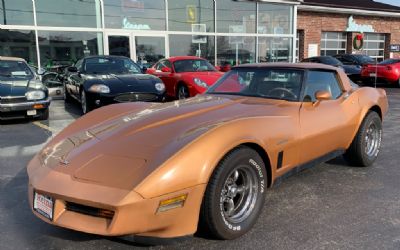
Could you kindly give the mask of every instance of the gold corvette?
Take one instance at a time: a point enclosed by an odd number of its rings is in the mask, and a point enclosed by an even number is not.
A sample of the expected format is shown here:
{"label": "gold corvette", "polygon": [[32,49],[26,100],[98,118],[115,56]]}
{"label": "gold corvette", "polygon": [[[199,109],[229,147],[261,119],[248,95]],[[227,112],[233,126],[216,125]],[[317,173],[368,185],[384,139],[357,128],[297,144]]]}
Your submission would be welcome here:
{"label": "gold corvette", "polygon": [[236,67],[224,76],[203,95],[186,100],[163,104],[133,103],[112,105],[94,111],[82,117],[61,132],[32,159],[28,166],[30,203],[34,214],[50,224],[94,234],[113,236],[133,234],[137,235],[168,238],[194,234],[199,228],[220,239],[233,239],[246,233],[256,221],[263,206],[266,190],[278,181],[292,173],[343,154],[351,165],[368,166],[372,164],[380,152],[382,133],[382,120],[389,109],[385,90],[366,87],[361,88],[351,82],[342,70],[330,66],[315,64],[256,64]]}

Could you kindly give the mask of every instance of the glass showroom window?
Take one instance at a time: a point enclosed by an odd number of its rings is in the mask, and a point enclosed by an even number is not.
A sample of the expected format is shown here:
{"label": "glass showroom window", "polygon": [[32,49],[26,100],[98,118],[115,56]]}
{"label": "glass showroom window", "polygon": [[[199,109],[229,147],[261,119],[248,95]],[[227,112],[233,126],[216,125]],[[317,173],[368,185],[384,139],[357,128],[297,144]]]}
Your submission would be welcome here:
{"label": "glass showroom window", "polygon": [[255,28],[256,24],[256,4],[253,2],[240,2],[229,0],[216,0],[217,8],[217,32],[222,33],[256,33]]}
{"label": "glass showroom window", "polygon": [[148,68],[150,67],[158,61],[163,58],[165,58],[165,41],[164,37],[153,37],[135,36],[136,50],[137,62],[141,65],[145,66]]}
{"label": "glass showroom window", "polygon": [[288,5],[269,4],[263,3],[259,3],[258,28],[258,34],[293,34],[293,7]]}
{"label": "glass showroom window", "polygon": [[7,25],[34,25],[33,11],[33,7],[32,0],[1,0],[0,5],[0,24]]}
{"label": "glass showroom window", "polygon": [[40,58],[42,67],[48,68],[57,65],[70,65],[85,56],[102,54],[103,49],[101,33],[85,32],[62,32],[54,31],[56,32],[39,31],[38,34],[39,38]]}
{"label": "glass showroom window", "polygon": [[169,35],[170,52],[170,56],[181,56],[185,55],[192,56],[196,56],[204,58],[210,61],[211,65],[215,63],[215,54],[214,49],[215,45],[214,40],[214,36],[209,36],[175,35]]}
{"label": "glass showroom window", "polygon": [[37,66],[37,58],[35,36],[35,32],[31,30],[8,30],[0,29],[0,56],[8,56],[19,57],[25,59],[29,64]]}
{"label": "glass showroom window", "polygon": [[385,35],[384,34],[370,33],[365,33],[364,36],[364,48],[363,46],[364,53],[362,54],[365,54],[375,59],[379,62],[384,60],[385,37]]}
{"label": "glass showroom window", "polygon": [[169,30],[176,31],[183,31],[206,32],[214,32],[214,0],[188,0],[184,1],[180,0],[168,0],[169,20]]}
{"label": "glass showroom window", "polygon": [[224,36],[222,37],[217,37],[217,65],[229,65],[233,66],[246,63],[256,63],[255,57],[255,47],[256,49],[255,37],[231,36]]}
{"label": "glass showroom window", "polygon": [[292,38],[277,38],[258,37],[258,62],[262,63],[263,62],[292,62]]}
{"label": "glass showroom window", "polygon": [[100,4],[99,0],[86,0],[82,1],[61,0],[52,1],[44,0],[35,0],[36,4],[37,22],[39,26],[73,27],[86,27],[101,28],[101,23]]}
{"label": "glass showroom window", "polygon": [[163,0],[104,0],[105,28],[140,30],[166,30],[165,13],[165,1]]}
{"label": "glass showroom window", "polygon": [[346,33],[342,32],[322,32],[321,47],[321,56],[332,56],[338,54],[342,54],[346,53],[347,35]]}

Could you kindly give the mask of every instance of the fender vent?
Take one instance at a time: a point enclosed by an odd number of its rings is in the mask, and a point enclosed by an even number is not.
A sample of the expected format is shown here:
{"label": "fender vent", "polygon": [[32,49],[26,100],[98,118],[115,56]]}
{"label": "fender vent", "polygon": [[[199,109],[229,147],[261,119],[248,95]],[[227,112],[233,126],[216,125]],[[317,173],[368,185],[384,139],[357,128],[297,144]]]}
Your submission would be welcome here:
{"label": "fender vent", "polygon": [[278,169],[282,168],[283,160],[283,151],[281,151],[280,153],[279,151],[277,162],[277,169]]}

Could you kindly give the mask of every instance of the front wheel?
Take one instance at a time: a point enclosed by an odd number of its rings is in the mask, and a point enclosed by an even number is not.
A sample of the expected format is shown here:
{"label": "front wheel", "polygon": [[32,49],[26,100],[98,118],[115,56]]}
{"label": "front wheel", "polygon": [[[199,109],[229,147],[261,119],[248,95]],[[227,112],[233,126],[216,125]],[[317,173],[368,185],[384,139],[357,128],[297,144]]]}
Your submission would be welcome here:
{"label": "front wheel", "polygon": [[85,114],[91,111],[92,110],[92,106],[89,99],[88,98],[84,89],[83,91],[82,89],[81,94],[81,105],[82,113]]}
{"label": "front wheel", "polygon": [[212,236],[221,239],[233,239],[241,236],[251,229],[255,223],[263,207],[265,196],[265,191],[267,180],[267,174],[264,163],[258,153],[247,147],[242,146],[234,149],[223,158],[212,175],[206,190],[201,209],[200,228],[207,232],[211,232]]}
{"label": "front wheel", "polygon": [[372,165],[378,156],[381,147],[382,135],[382,122],[380,116],[374,111],[368,112],[361,125],[350,147],[346,152],[344,156],[345,158],[351,165],[365,167]]}
{"label": "front wheel", "polygon": [[177,93],[177,98],[181,100],[181,99],[185,99],[190,97],[190,94],[188,88],[184,85],[179,85]]}

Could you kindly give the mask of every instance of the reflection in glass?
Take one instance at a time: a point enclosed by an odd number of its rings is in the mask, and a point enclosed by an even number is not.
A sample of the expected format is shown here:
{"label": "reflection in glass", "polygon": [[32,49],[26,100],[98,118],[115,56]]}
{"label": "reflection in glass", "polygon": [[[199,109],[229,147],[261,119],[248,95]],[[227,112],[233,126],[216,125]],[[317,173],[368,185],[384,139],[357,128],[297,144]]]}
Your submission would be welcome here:
{"label": "reflection in glass", "polygon": [[152,66],[154,64],[161,59],[165,57],[165,38],[163,37],[140,37],[136,36],[135,38],[136,44],[136,49],[137,63],[142,66],[144,66],[148,68]]}
{"label": "reflection in glass", "polygon": [[215,59],[215,54],[214,50],[215,46],[214,41],[214,36],[204,36],[198,37],[200,36],[180,35],[170,35],[169,38],[170,52],[170,56],[185,56],[183,55],[192,56],[196,56],[204,58],[208,60],[214,65]]}
{"label": "reflection in glass", "polygon": [[260,63],[267,62],[292,62],[292,38],[284,38],[274,37],[276,38],[259,37],[259,41],[258,60]]}
{"label": "reflection in glass", "polygon": [[292,25],[293,23],[292,19],[292,15],[293,7],[288,5],[275,4],[259,3],[258,27],[258,34],[291,34],[293,29]]}
{"label": "reflection in glass", "polygon": [[8,56],[19,57],[25,59],[29,64],[37,66],[37,59],[35,34],[34,31],[18,30],[20,31],[14,30],[8,30],[0,29],[0,56]]}
{"label": "reflection in glass", "polygon": [[192,24],[204,24],[204,32],[214,32],[214,0],[188,0],[184,1],[180,0],[168,0],[169,20],[169,30],[178,31],[195,31],[196,27]]}
{"label": "reflection in glass", "polygon": [[256,6],[255,2],[238,2],[230,0],[217,0],[217,32],[222,33],[255,33],[256,19]]}
{"label": "reflection in glass", "polygon": [[40,58],[42,67],[50,68],[56,65],[69,65],[86,56],[102,54],[103,49],[102,40],[102,33],[84,32],[60,32],[56,31],[52,32],[42,31],[38,31],[40,51]]}
{"label": "reflection in glass", "polygon": [[166,30],[165,18],[165,1],[163,0],[104,0],[104,6],[105,24],[106,28],[126,29],[139,30]]}
{"label": "reflection in glass", "polygon": [[34,25],[32,0],[0,0],[0,24],[9,25]]}
{"label": "reflection in glass", "polygon": [[225,66],[226,65],[233,65],[231,66],[247,63],[256,63],[255,56],[255,50],[256,46],[255,41],[255,37],[231,37],[225,36],[223,37],[217,37],[217,65]]}
{"label": "reflection in glass", "polygon": [[45,0],[36,0],[36,7],[37,19],[38,25],[42,26],[73,27],[88,27],[99,28],[101,27],[101,23],[100,4],[99,0],[78,0],[80,1],[62,0],[51,1]]}
{"label": "reflection in glass", "polygon": [[109,55],[125,56],[126,57],[130,58],[130,48],[129,37],[127,36],[108,36],[109,50]]}

